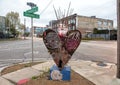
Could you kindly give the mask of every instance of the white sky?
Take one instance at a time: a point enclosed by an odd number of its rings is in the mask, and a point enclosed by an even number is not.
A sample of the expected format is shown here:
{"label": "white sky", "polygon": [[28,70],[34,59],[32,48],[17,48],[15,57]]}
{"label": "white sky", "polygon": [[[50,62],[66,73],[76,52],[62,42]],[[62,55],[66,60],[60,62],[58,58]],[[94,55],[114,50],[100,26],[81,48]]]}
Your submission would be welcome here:
{"label": "white sky", "polygon": [[[99,18],[102,18],[114,20],[114,25],[116,28],[116,23],[117,19],[116,14],[116,0],[57,0],[52,0],[52,2],[46,10],[40,15],[40,19],[34,19],[34,26],[45,26],[50,23],[48,22],[51,20],[52,20],[56,19],[54,11],[53,6],[54,5],[56,9],[59,9],[59,6],[63,12],[65,8],[66,10],[67,11],[69,3],[71,1],[71,8],[73,8],[74,9],[73,14],[76,13],[79,15],[88,16],[95,16]],[[5,16],[7,13],[12,11],[17,12],[21,15],[20,16],[21,23],[24,23],[24,18],[26,18],[26,25],[30,27],[30,23],[32,21],[30,21],[31,19],[27,17],[25,17],[23,16],[23,12],[31,8],[25,4],[28,2],[32,2],[35,3],[39,7],[39,11],[37,12],[36,13],[36,14],[40,14],[47,5],[51,0],[0,0],[0,16]]]}

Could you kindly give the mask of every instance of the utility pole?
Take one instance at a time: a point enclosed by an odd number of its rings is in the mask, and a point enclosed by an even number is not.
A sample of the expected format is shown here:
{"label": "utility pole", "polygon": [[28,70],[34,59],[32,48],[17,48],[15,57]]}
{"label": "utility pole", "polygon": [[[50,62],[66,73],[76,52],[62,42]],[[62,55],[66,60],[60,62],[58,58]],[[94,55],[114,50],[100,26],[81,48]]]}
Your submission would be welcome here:
{"label": "utility pole", "polygon": [[25,40],[25,35],[26,23],[26,19],[24,17],[24,38]]}
{"label": "utility pole", "polygon": [[120,80],[120,0],[117,0],[117,78],[119,78]]}
{"label": "utility pole", "polygon": [[110,28],[108,29],[109,33],[109,41],[110,39],[110,34],[111,36],[110,32]]}
{"label": "utility pole", "polygon": [[9,29],[8,34],[8,38],[10,38],[10,35],[11,31],[10,33],[11,27],[10,17],[8,18],[9,22],[8,20],[9,24],[8,22],[9,26],[8,31]]}

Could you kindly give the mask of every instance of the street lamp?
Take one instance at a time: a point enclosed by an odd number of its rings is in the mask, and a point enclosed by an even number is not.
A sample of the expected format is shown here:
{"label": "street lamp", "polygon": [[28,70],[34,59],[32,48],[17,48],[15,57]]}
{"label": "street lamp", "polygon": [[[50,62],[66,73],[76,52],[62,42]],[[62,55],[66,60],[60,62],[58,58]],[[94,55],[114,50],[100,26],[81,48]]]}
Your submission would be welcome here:
{"label": "street lamp", "polygon": [[[34,59],[33,56],[34,58],[33,49],[33,31],[34,33],[33,26],[33,18],[31,18],[31,30],[32,42],[32,64],[34,60]],[[27,2],[27,5],[31,7],[32,10],[33,7],[37,7],[35,6],[37,5],[31,2]]]}
{"label": "street lamp", "polygon": [[108,28],[109,34],[109,41],[110,39],[110,28]]}

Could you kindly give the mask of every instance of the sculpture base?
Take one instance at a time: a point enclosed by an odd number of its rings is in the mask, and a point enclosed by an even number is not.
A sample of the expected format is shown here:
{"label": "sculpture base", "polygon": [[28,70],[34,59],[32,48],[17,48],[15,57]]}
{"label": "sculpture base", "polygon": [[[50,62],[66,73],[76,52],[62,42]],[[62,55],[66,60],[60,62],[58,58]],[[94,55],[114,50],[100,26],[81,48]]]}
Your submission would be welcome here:
{"label": "sculpture base", "polygon": [[[62,74],[62,79],[60,80],[66,81],[70,81],[71,77],[71,67],[69,66],[65,66],[61,71],[59,70],[57,66],[55,65],[53,65],[50,69],[50,80],[53,80],[52,77],[51,73],[55,70],[60,71],[60,73]],[[56,77],[57,77],[57,76],[56,75]]]}

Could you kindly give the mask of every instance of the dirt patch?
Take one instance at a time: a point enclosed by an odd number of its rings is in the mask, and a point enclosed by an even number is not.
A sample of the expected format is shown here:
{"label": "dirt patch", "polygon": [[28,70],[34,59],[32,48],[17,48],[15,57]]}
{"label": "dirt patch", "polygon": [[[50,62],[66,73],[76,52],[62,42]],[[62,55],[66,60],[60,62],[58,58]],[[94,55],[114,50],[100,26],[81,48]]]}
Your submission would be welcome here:
{"label": "dirt patch", "polygon": [[32,77],[32,79],[31,79],[25,84],[22,85],[95,85],[95,84],[85,78],[77,73],[73,71],[71,73],[71,81],[58,81],[48,80],[48,77],[47,77],[49,73],[45,73],[41,76],[35,77],[36,76]]}
{"label": "dirt patch", "polygon": [[34,62],[32,63],[20,64],[16,64],[12,66],[6,68],[1,71],[1,75],[2,75],[16,71],[22,69],[26,67],[28,67],[38,64],[43,63],[41,62]]}

